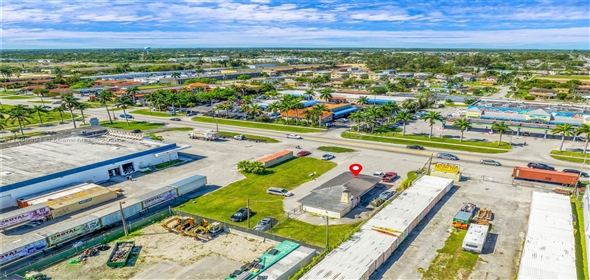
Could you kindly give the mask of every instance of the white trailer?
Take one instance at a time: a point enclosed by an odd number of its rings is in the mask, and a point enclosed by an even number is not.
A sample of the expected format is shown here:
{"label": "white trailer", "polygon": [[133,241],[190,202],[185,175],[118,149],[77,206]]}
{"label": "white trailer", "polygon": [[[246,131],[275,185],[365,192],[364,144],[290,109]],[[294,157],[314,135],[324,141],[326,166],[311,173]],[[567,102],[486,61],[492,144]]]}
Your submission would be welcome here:
{"label": "white trailer", "polygon": [[194,130],[188,134],[191,139],[203,139],[209,141],[215,141],[219,139],[220,137],[219,133],[215,131],[211,130],[202,131],[198,130]]}
{"label": "white trailer", "polygon": [[465,237],[462,244],[462,249],[465,251],[471,252],[479,254],[483,251],[484,246],[487,240],[489,228],[489,225],[485,225],[471,224]]}

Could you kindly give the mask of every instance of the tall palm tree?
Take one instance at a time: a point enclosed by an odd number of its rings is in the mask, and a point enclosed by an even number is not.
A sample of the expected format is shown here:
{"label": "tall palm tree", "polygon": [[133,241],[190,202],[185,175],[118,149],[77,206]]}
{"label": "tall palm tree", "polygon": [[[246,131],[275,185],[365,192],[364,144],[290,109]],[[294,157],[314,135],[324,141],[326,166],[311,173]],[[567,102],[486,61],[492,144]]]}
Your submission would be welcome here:
{"label": "tall palm tree", "polygon": [[465,130],[468,129],[472,128],[472,123],[468,120],[466,118],[463,118],[455,120],[452,126],[457,127],[459,127],[461,132],[460,142],[462,142],[464,133]]}
{"label": "tall palm tree", "polygon": [[307,110],[303,111],[303,114],[305,118],[307,124],[311,123],[310,122],[310,121],[314,121],[316,116],[317,116],[317,112],[312,109],[313,110]]}
{"label": "tall palm tree", "polygon": [[275,90],[270,90],[272,91],[268,91],[264,94],[267,98],[271,99],[275,99],[278,95],[279,97],[279,93]]}
{"label": "tall palm tree", "polygon": [[66,95],[62,101],[63,106],[70,111],[71,117],[74,127],[75,128],[77,128],[74,115],[73,110],[77,108],[79,103],[79,99],[72,96],[73,95],[68,95],[67,97]]}
{"label": "tall palm tree", "polygon": [[77,105],[77,109],[79,109],[81,113],[83,123],[85,124],[85,119],[84,110],[88,108],[88,105],[84,104],[86,103],[80,102]]}
{"label": "tall palm tree", "polygon": [[181,74],[180,72],[173,72],[171,75],[172,78],[176,79],[180,78]]}
{"label": "tall palm tree", "polygon": [[6,119],[0,119],[0,130],[5,130],[7,127],[8,126],[7,121]]}
{"label": "tall palm tree", "polygon": [[224,104],[218,104],[214,106],[215,111],[219,112],[225,110]]}
{"label": "tall palm tree", "polygon": [[261,106],[257,104],[250,104],[249,107],[249,112],[252,113],[253,120],[255,118],[257,114],[260,114],[263,110]]}
{"label": "tall palm tree", "polygon": [[133,96],[139,92],[139,88],[136,86],[132,86],[126,89],[126,94],[129,96]]}
{"label": "tall palm tree", "polygon": [[403,101],[401,106],[405,109],[410,111],[413,112],[418,108],[418,104],[415,99],[410,98]]}
{"label": "tall palm tree", "polygon": [[500,137],[498,145],[499,146],[501,145],[502,135],[507,131],[511,131],[511,129],[507,124],[506,126],[505,121],[502,121],[498,123],[494,123],[492,126],[492,130],[497,130],[500,135]]}
{"label": "tall palm tree", "polygon": [[107,90],[103,90],[98,96],[98,101],[104,106],[107,112],[108,117],[111,124],[113,123],[108,107],[107,102],[111,102],[113,98],[113,94],[112,91]]}
{"label": "tall palm tree", "polygon": [[559,151],[561,152],[562,150],[566,135],[567,137],[572,136],[574,128],[572,124],[566,123],[562,124],[557,124],[555,128],[550,132],[553,134],[561,134],[562,137],[560,146]]}
{"label": "tall palm tree", "polygon": [[37,105],[31,108],[31,113],[34,114],[36,113],[39,119],[41,125],[43,125],[42,114],[41,116],[42,112],[44,114],[50,112],[42,105]]}
{"label": "tall palm tree", "polygon": [[382,110],[386,113],[388,123],[389,122],[391,122],[392,115],[393,116],[395,116],[400,109],[397,103],[389,101],[381,106]]}
{"label": "tall palm tree", "polygon": [[383,113],[383,111],[378,107],[374,105],[372,106],[367,107],[365,112],[370,121],[371,131],[372,133],[374,130],[375,124],[377,123],[377,119],[382,117]]}
{"label": "tall palm tree", "polygon": [[14,106],[7,112],[8,116],[7,119],[9,120],[11,124],[18,123],[20,132],[21,132],[21,135],[24,135],[23,129],[23,125],[27,123],[30,123],[30,120],[29,120],[31,112],[27,105],[25,105],[19,104]]}
{"label": "tall palm tree", "polygon": [[587,152],[588,144],[590,140],[590,124],[581,124],[576,130],[576,134],[580,135],[583,134],[585,135],[585,145],[584,152],[582,153],[586,154]]}
{"label": "tall palm tree", "polygon": [[442,121],[443,119],[442,115],[438,112],[433,111],[429,111],[429,112],[425,114],[420,118],[422,119],[429,124],[430,128],[429,140],[432,136],[433,132],[433,125],[438,121]]}
{"label": "tall palm tree", "polygon": [[[120,96],[115,99],[113,107],[120,108],[124,109],[123,110],[123,114],[126,116],[127,116],[126,111],[127,108],[134,105],[134,104],[130,97],[126,95],[122,95],[124,96]],[[130,126],[129,122],[127,117],[125,117],[125,120],[128,126]]]}
{"label": "tall palm tree", "polygon": [[[274,102],[270,104],[269,105],[266,110],[270,112],[274,115],[276,115],[281,109],[281,103],[279,102]],[[279,118],[277,116],[276,120],[277,122]]]}
{"label": "tall palm tree", "polygon": [[357,123],[357,135],[361,136],[360,135],[360,127],[362,123],[365,119],[365,116],[363,112],[361,111],[354,111],[356,112],[352,112],[349,117],[352,121]]}
{"label": "tall palm tree", "polygon": [[367,96],[360,96],[357,100],[357,104],[361,105],[361,108],[364,108],[364,105],[367,104],[368,104],[369,100]]}
{"label": "tall palm tree", "polygon": [[327,103],[334,97],[332,96],[333,90],[330,88],[325,88],[320,91],[320,99],[326,100],[324,101]]}
{"label": "tall palm tree", "polygon": [[405,136],[406,130],[406,124],[412,120],[412,118],[413,114],[410,112],[406,110],[403,110],[396,114],[395,119],[397,121],[401,121],[403,124],[402,136]]}
{"label": "tall palm tree", "polygon": [[320,104],[315,106],[314,107],[311,111],[315,111],[314,112],[319,119],[318,124],[321,128],[322,123],[322,119],[324,111],[325,112],[330,112],[330,111],[324,104]]}
{"label": "tall palm tree", "polygon": [[64,106],[57,106],[52,109],[52,111],[57,112],[60,116],[62,124],[64,121],[64,116],[63,114],[65,110],[66,110]]}
{"label": "tall palm tree", "polygon": [[177,93],[175,93],[170,90],[166,90],[165,93],[164,102],[165,100],[166,105],[172,105],[172,114],[175,115],[176,115],[176,109],[175,105],[179,102],[179,97]]}

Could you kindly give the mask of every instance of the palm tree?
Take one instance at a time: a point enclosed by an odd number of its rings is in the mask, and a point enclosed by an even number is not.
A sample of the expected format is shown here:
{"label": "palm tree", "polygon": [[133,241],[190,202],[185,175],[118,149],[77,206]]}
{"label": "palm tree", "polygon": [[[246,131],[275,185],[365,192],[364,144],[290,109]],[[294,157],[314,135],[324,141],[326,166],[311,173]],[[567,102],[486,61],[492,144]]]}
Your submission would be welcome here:
{"label": "palm tree", "polygon": [[371,131],[372,133],[374,130],[374,128],[378,118],[382,117],[383,113],[381,109],[378,107],[374,105],[372,106],[367,107],[366,112],[366,116],[370,119]]}
{"label": "palm tree", "polygon": [[410,112],[406,110],[402,111],[400,111],[397,115],[396,113],[395,120],[397,121],[401,121],[403,124],[402,136],[405,136],[406,130],[406,124],[412,120],[412,118],[413,114]]}
{"label": "palm tree", "polygon": [[385,104],[381,106],[382,110],[387,113],[387,121],[390,122],[391,122],[391,117],[395,115],[396,115],[400,108],[399,107],[397,104],[397,103],[389,101]]}
{"label": "palm tree", "polygon": [[359,111],[354,111],[356,112],[352,112],[349,117],[352,121],[357,123],[357,135],[361,136],[360,135],[360,127],[362,123],[365,119],[365,116],[363,112]]}
{"label": "palm tree", "polygon": [[17,122],[19,126],[19,130],[21,133],[21,135],[24,135],[23,128],[23,124],[30,123],[30,120],[29,120],[31,112],[27,105],[18,104],[13,107],[7,112],[8,116],[7,118],[13,125],[16,121]]}
{"label": "palm tree", "polygon": [[433,125],[438,121],[442,121],[443,119],[442,115],[438,112],[433,111],[429,111],[429,112],[425,114],[420,118],[422,119],[426,122],[429,123],[430,129],[429,140],[432,136],[433,132]]}
{"label": "palm tree", "polygon": [[78,102],[79,99],[72,96],[73,95],[67,95],[69,96],[65,96],[62,102],[62,105],[67,109],[70,111],[71,117],[74,127],[75,128],[77,128],[74,116],[73,110],[78,107],[79,101]]}
{"label": "palm tree", "polygon": [[318,124],[321,128],[322,123],[322,119],[324,111],[325,112],[330,112],[330,110],[323,104],[318,104],[320,105],[316,105],[311,111],[315,111],[314,112],[317,116],[319,118],[319,122]]}
{"label": "palm tree", "polygon": [[269,91],[264,94],[267,98],[271,99],[275,99],[275,98],[280,95],[279,94],[276,90],[273,90]]}
{"label": "palm tree", "polygon": [[330,88],[325,88],[320,91],[320,99],[323,99],[327,103],[333,98],[332,94],[333,90]]}
{"label": "palm tree", "polygon": [[452,126],[457,127],[459,127],[461,132],[460,142],[462,142],[463,138],[464,131],[467,129],[473,128],[472,127],[472,123],[468,120],[466,118],[463,118],[455,120]]}
{"label": "palm tree", "polygon": [[[268,106],[266,110],[270,112],[274,115],[276,115],[281,109],[281,103],[279,102],[273,102]],[[279,118],[277,116],[276,120],[278,121]]]}
{"label": "palm tree", "polygon": [[249,107],[249,112],[252,113],[253,119],[255,118],[257,114],[260,114],[263,110],[261,106],[257,104],[251,104]]}
{"label": "palm tree", "polygon": [[44,113],[44,114],[50,112],[42,105],[37,105],[31,108],[31,113],[35,113],[37,114],[41,125],[43,125],[43,122],[41,114]]}
{"label": "palm tree", "polygon": [[369,100],[367,96],[360,96],[357,100],[357,104],[361,105],[361,108],[363,108],[365,104],[368,104]]}
{"label": "palm tree", "polygon": [[171,75],[171,77],[177,80],[179,77],[180,79],[181,73],[179,72],[173,72]]}
{"label": "palm tree", "polygon": [[492,124],[492,130],[497,130],[500,135],[498,146],[502,145],[501,144],[502,135],[507,131],[511,131],[511,129],[507,124],[506,126],[505,121],[500,121],[502,122]]}
{"label": "palm tree", "polygon": [[85,124],[85,119],[84,110],[88,108],[88,105],[84,104],[86,103],[80,102],[79,102],[77,106],[77,110],[78,108],[81,112],[82,119],[84,124]]}
{"label": "palm tree", "polygon": [[108,117],[111,124],[113,123],[108,107],[107,102],[108,102],[112,101],[113,97],[113,93],[111,91],[107,90],[103,90],[98,96],[98,101],[103,105],[104,105],[107,112]]}
{"label": "palm tree", "polygon": [[165,100],[166,105],[172,105],[172,114],[175,115],[176,115],[176,109],[175,105],[177,104],[179,100],[179,96],[175,93],[170,90],[166,90],[165,93],[164,102]]}
{"label": "palm tree", "polygon": [[120,96],[115,99],[113,107],[121,108],[123,109],[123,113],[126,117],[125,118],[127,125],[130,126],[127,116],[126,111],[126,109],[133,105],[135,105],[134,104],[130,97],[126,95],[122,95],[124,96]]}
{"label": "palm tree", "polygon": [[15,141],[17,137],[16,134],[18,133],[20,133],[18,132],[22,130],[19,130],[18,128],[12,129],[10,131],[12,134],[13,132],[14,138]]}
{"label": "palm tree", "polygon": [[226,109],[224,105],[225,104],[216,104],[218,105],[214,106],[215,111],[217,111],[218,112]]}
{"label": "palm tree", "polygon": [[573,135],[573,129],[574,129],[573,125],[568,123],[563,123],[565,124],[557,124],[555,128],[550,132],[553,134],[561,134],[562,138],[561,140],[561,144],[559,150],[561,153],[563,146],[566,135],[568,137]]}
{"label": "palm tree", "polygon": [[65,108],[62,106],[57,106],[52,109],[52,111],[57,112],[60,116],[62,124],[64,121],[64,117],[63,112],[64,114]]}
{"label": "palm tree", "polygon": [[418,104],[415,99],[410,98],[403,101],[401,106],[405,109],[413,112],[417,109],[418,105]]}
{"label": "palm tree", "polygon": [[576,134],[580,135],[583,134],[585,135],[585,145],[584,152],[582,153],[586,154],[587,152],[588,145],[590,138],[590,124],[581,124],[576,130]]}
{"label": "palm tree", "polygon": [[1,119],[0,122],[0,130],[4,130],[6,129],[8,125],[6,120],[5,119]]}
{"label": "palm tree", "polygon": [[133,96],[139,92],[139,88],[137,86],[133,86],[126,89],[126,94],[129,96]]}

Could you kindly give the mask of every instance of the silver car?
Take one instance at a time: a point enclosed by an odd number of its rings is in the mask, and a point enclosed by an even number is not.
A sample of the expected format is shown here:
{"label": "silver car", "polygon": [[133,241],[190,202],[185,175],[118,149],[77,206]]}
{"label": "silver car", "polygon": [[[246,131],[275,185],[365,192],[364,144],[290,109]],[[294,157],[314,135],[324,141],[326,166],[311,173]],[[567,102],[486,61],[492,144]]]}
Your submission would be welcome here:
{"label": "silver car", "polygon": [[298,139],[302,139],[302,137],[296,134],[286,134],[286,138]]}
{"label": "silver car", "polygon": [[271,229],[277,222],[277,220],[271,217],[266,217],[259,222],[258,222],[254,228],[254,230],[263,231],[267,231]]}
{"label": "silver car", "polygon": [[279,195],[280,196],[289,197],[293,196],[293,193],[292,193],[287,190],[282,188],[272,187],[268,189],[267,190],[267,194]]}
{"label": "silver car", "polygon": [[480,164],[487,165],[501,166],[501,163],[497,161],[488,159],[482,159],[480,162]]}

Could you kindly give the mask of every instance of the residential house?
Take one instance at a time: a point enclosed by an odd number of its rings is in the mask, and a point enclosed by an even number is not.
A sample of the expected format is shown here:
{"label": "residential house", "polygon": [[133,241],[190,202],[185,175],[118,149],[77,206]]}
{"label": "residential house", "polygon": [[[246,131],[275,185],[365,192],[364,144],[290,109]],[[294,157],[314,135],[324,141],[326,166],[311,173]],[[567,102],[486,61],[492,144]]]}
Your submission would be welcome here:
{"label": "residential house", "polygon": [[551,99],[555,98],[556,94],[556,91],[551,89],[537,88],[533,88],[529,91],[529,95],[537,97],[539,97],[547,99]]}
{"label": "residential house", "polygon": [[394,75],[396,74],[396,70],[394,69],[388,69],[386,70],[381,70],[381,74],[382,73],[389,75]]}
{"label": "residential house", "polygon": [[404,78],[412,78],[414,77],[414,73],[408,72],[401,72],[403,73],[399,73],[398,72],[397,77]]}
{"label": "residential house", "polygon": [[207,91],[211,90],[211,89],[208,84],[204,83],[200,83],[196,82],[198,83],[192,83],[187,86],[187,89],[191,91],[199,91],[204,90],[202,91]]}
{"label": "residential house", "polygon": [[356,71],[358,72],[352,72],[350,75],[351,78],[362,79],[367,79],[368,77],[368,73],[366,72],[360,71]]}
{"label": "residential house", "polygon": [[427,78],[433,74],[431,73],[426,72],[424,73],[415,73],[414,76],[415,78],[420,79],[422,80]]}
{"label": "residential house", "polygon": [[350,73],[348,72],[343,72],[340,71],[336,72],[332,72],[331,74],[331,78],[334,79],[348,79],[350,77]]}
{"label": "residential house", "polygon": [[577,87],[574,92],[578,95],[589,96],[590,94],[590,85],[581,85]]}
{"label": "residential house", "polygon": [[372,74],[368,74],[368,78],[375,81],[383,80],[387,78],[388,76],[388,74],[386,73],[370,73]]}
{"label": "residential house", "polygon": [[322,71],[317,71],[313,72],[313,77],[315,77],[326,76],[331,77],[332,71],[324,70]]}
{"label": "residential house", "polygon": [[304,70],[302,71],[298,71],[294,74],[298,77],[311,76],[312,76],[314,72],[315,71],[308,70]]}

